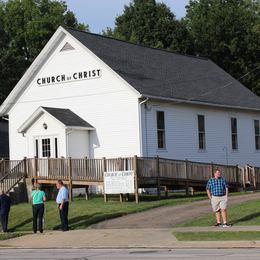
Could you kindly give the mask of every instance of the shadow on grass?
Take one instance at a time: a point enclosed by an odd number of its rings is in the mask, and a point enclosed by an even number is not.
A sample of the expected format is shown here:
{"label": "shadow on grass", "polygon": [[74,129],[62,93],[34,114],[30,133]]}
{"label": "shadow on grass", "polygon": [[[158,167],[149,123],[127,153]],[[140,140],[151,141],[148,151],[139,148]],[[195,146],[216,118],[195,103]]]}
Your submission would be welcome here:
{"label": "shadow on grass", "polygon": [[233,221],[231,222],[234,224],[236,224],[240,222],[244,222],[249,221],[258,217],[260,217],[260,212],[256,213],[254,213],[243,217],[238,219],[236,219]]}
{"label": "shadow on grass", "polygon": [[11,232],[17,231],[15,230],[19,228],[22,227],[27,224],[32,223],[33,218],[31,218],[33,217],[29,218],[22,222],[9,229],[10,233]]}
{"label": "shadow on grass", "polygon": [[[162,191],[160,198],[155,194],[139,194],[139,201],[142,202],[162,201],[165,201],[175,199],[185,199],[189,198],[191,199],[198,198],[202,198],[206,197],[206,193],[199,193],[192,196],[193,195],[188,195],[181,193],[177,193],[171,194],[171,193],[167,196],[166,197]],[[119,201],[119,196],[112,195],[107,198],[112,201]],[[132,194],[131,196],[130,194],[128,202],[134,202],[135,200],[135,198]],[[124,194],[123,196],[124,202],[126,198],[126,197]]]}
{"label": "shadow on grass", "polygon": [[[91,225],[94,224],[110,219],[120,217],[126,215],[126,213],[122,213],[118,212],[120,213],[112,213],[102,214],[98,213],[91,215],[84,215],[76,217],[69,219],[69,223],[70,229],[74,230],[72,229],[86,228]],[[60,227],[60,225],[57,225],[53,227],[53,230],[58,230]]]}

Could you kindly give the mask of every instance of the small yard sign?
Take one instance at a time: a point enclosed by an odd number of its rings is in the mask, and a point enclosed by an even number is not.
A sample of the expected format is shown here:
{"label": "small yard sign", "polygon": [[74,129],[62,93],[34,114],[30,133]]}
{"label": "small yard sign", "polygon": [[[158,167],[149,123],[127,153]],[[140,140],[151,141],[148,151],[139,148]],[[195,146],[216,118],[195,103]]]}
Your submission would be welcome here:
{"label": "small yard sign", "polygon": [[104,190],[105,194],[118,194],[135,193],[134,171],[113,171],[109,172],[105,172],[104,175]]}

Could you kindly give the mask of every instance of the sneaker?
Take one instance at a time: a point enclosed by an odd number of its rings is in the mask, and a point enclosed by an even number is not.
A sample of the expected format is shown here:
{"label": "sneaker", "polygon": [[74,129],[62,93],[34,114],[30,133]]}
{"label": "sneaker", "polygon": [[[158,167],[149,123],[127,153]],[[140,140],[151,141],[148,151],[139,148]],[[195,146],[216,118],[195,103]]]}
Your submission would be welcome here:
{"label": "sneaker", "polygon": [[232,224],[228,223],[225,223],[221,226],[225,228],[228,227],[232,227]]}
{"label": "sneaker", "polygon": [[216,227],[220,227],[221,223],[217,223],[213,225]]}

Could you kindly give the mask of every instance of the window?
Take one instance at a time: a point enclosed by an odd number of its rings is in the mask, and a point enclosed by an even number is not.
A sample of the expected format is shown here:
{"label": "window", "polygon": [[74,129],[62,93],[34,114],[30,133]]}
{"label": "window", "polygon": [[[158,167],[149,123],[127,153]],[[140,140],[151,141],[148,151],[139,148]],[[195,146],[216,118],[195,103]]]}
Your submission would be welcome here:
{"label": "window", "polygon": [[35,155],[37,159],[39,156],[39,152],[38,143],[38,139],[35,139]]}
{"label": "window", "polygon": [[164,149],[166,148],[165,139],[165,125],[164,112],[162,111],[157,111],[157,132],[158,144],[158,148],[160,149]]}
{"label": "window", "polygon": [[260,131],[259,120],[254,120],[255,136],[255,148],[256,150],[260,150]]}
{"label": "window", "polygon": [[237,119],[235,118],[231,118],[231,130],[232,146],[232,150],[237,150],[238,148],[238,142],[237,127]]}
{"label": "window", "polygon": [[199,149],[202,150],[206,149],[205,136],[205,119],[204,115],[198,115],[198,135],[199,145]]}
{"label": "window", "polygon": [[50,142],[50,138],[45,138],[47,139],[42,139],[42,157],[50,157],[51,155],[51,149]]}
{"label": "window", "polygon": [[58,138],[55,138],[55,158],[58,158]]}

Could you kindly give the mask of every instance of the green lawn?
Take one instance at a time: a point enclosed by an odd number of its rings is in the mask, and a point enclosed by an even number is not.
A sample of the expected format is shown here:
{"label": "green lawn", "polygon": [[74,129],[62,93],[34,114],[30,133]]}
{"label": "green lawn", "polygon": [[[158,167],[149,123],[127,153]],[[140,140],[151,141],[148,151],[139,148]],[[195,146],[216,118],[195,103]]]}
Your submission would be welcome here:
{"label": "green lawn", "polygon": [[222,231],[224,232],[187,232],[183,233],[179,232],[174,233],[174,234],[179,241],[216,241],[241,240],[245,241],[250,240],[260,240],[260,231],[246,231],[234,232],[228,231],[230,232],[226,232]]}
{"label": "green lawn", "polygon": [[[83,229],[89,226],[89,225],[106,219],[118,217],[129,213],[138,212],[164,205],[173,205],[192,202],[193,201],[205,199],[206,197],[205,193],[203,194],[199,194],[194,197],[186,197],[181,194],[175,194],[167,199],[157,200],[155,196],[142,196],[140,204],[136,204],[133,199],[129,202],[120,203],[118,197],[113,199],[111,197],[107,203],[103,203],[103,197],[99,196],[92,196],[90,200],[87,201],[83,198],[77,198],[70,204],[69,213],[69,225],[74,229]],[[28,231],[32,230],[32,211],[30,203],[22,204],[14,205],[11,209],[9,221],[9,230],[13,232]],[[55,201],[46,201],[45,230],[49,230],[58,229],[60,222],[57,208]]]}
{"label": "green lawn", "polygon": [[[233,206],[228,209],[228,212],[229,222],[233,224],[234,225],[260,225],[260,200],[253,200],[255,201],[244,202]],[[211,213],[199,218],[197,218],[180,225],[178,226],[212,226],[215,222],[215,215]]]}

